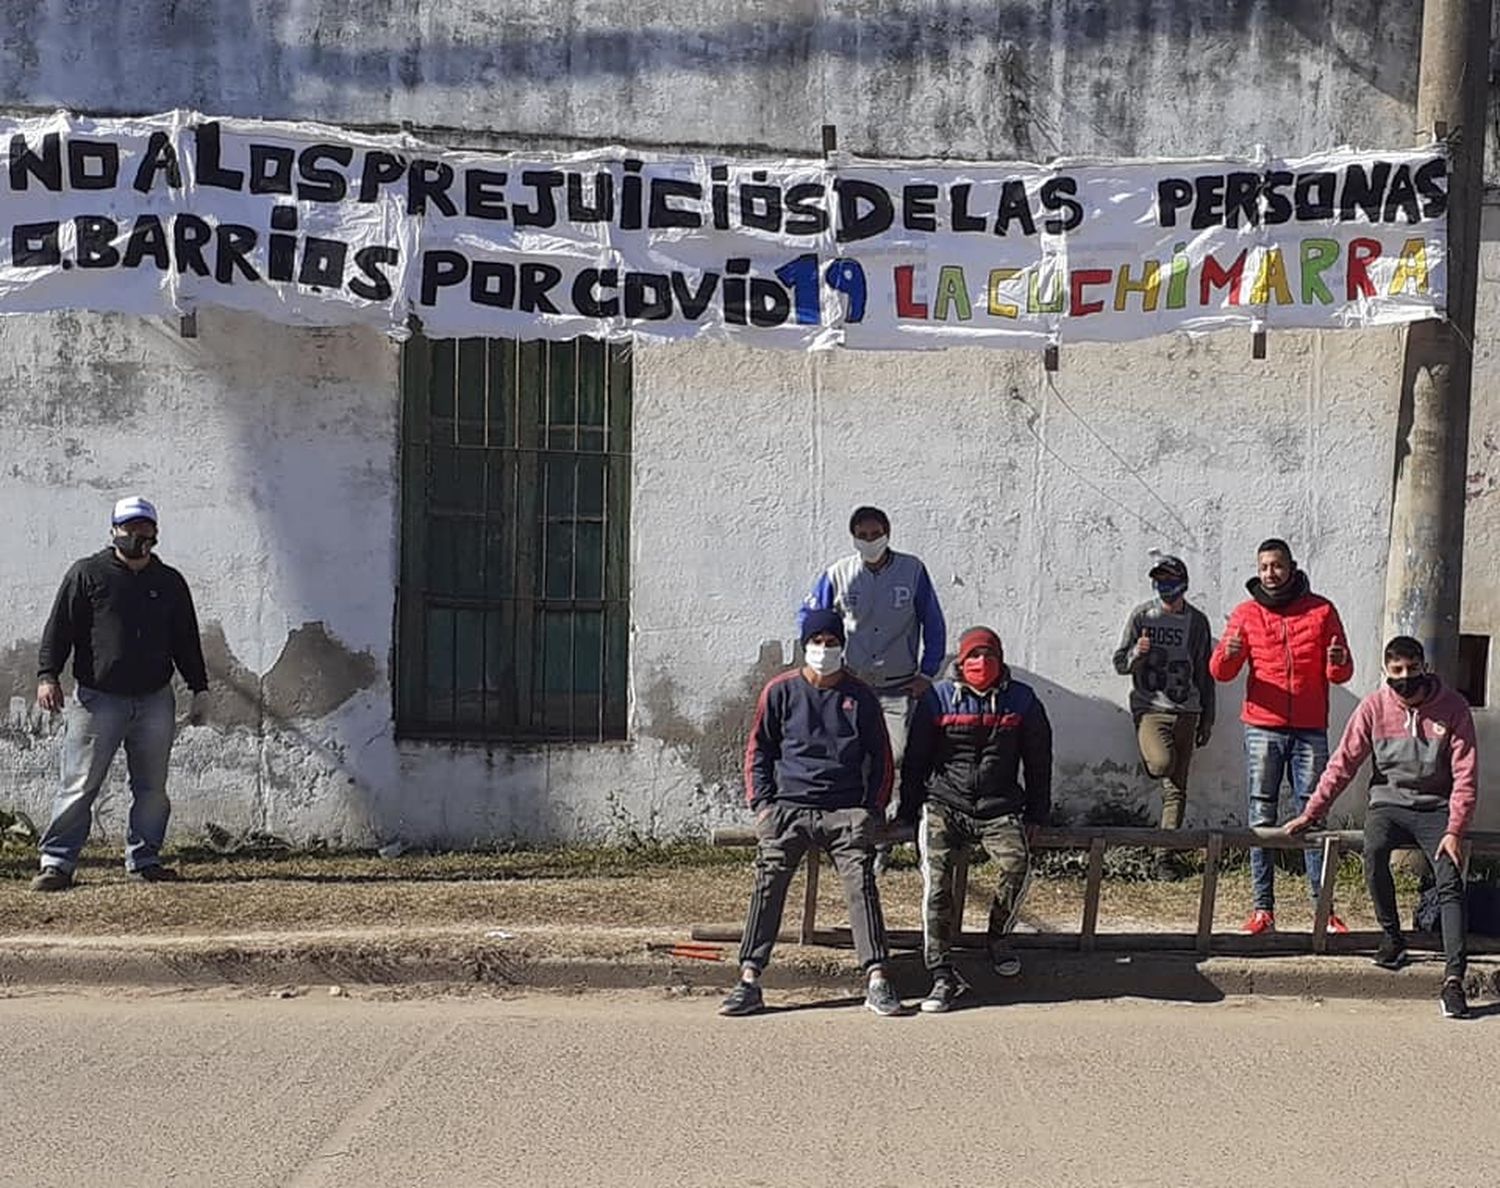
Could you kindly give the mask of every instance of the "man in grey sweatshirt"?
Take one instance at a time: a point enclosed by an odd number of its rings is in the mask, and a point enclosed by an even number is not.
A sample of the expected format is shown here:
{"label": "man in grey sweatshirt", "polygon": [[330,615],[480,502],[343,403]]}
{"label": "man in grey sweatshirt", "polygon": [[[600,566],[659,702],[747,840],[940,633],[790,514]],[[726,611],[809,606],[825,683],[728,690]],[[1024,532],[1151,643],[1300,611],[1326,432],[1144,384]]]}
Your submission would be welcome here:
{"label": "man in grey sweatshirt", "polygon": [[1162,782],[1161,828],[1180,829],[1184,818],[1188,776],[1193,750],[1208,743],[1215,718],[1215,683],[1207,668],[1213,642],[1207,616],[1187,602],[1188,570],[1179,557],[1161,556],[1148,572],[1157,596],[1132,610],[1112,662],[1118,674],[1131,676],[1130,709],[1136,725],[1138,746],[1148,775]]}
{"label": "man in grey sweatshirt", "polygon": [[[923,562],[916,556],[890,549],[891,526],[887,513],[873,506],[856,507],[848,523],[856,552],[834,562],[819,575],[798,613],[799,632],[810,615],[825,609],[840,613],[847,633],[847,668],[881,700],[896,767],[901,767],[913,703],[928,690],[945,660],[946,624],[934,585]],[[890,847],[883,844],[877,849],[876,870],[884,871]]]}

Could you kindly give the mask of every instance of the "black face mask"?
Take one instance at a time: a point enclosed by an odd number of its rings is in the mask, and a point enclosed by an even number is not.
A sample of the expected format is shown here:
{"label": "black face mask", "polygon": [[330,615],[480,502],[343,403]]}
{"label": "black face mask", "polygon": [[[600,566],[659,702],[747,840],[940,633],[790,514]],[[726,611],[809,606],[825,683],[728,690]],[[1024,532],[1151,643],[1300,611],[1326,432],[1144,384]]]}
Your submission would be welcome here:
{"label": "black face mask", "polygon": [[111,542],[113,547],[123,556],[129,559],[139,559],[144,558],[156,543],[156,536],[143,536],[132,533],[114,535]]}
{"label": "black face mask", "polygon": [[1399,698],[1409,701],[1418,696],[1425,687],[1427,679],[1424,673],[1402,677],[1388,677],[1385,682]]}

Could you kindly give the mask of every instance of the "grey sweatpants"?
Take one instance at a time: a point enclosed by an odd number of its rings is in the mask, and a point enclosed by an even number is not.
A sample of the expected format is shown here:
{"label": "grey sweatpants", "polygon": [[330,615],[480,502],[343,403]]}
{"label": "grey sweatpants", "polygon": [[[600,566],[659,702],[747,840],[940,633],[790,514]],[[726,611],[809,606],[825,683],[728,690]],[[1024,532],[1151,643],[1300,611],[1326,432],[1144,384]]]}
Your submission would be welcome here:
{"label": "grey sweatpants", "polygon": [[899,808],[900,773],[908,736],[910,719],[915,703],[903,689],[895,692],[882,692],[878,694],[890,744],[893,766],[893,787],[895,794],[889,807],[889,817],[893,820]]}
{"label": "grey sweatpants", "polygon": [[862,967],[883,963],[888,955],[884,923],[876,883],[870,837],[877,817],[864,808],[826,810],[773,803],[764,820],[756,818],[758,845],[755,863],[755,880],[739,956],[740,962],[762,970],[767,965],[780,927],[790,882],[805,854],[814,850],[828,853],[842,881],[856,952]]}

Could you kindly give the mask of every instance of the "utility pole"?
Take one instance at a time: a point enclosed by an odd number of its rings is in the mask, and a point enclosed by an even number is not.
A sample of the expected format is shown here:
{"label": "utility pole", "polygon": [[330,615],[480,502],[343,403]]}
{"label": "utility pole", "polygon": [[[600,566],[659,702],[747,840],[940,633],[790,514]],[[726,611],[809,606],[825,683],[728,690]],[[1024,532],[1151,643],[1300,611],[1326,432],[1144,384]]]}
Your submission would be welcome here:
{"label": "utility pole", "polygon": [[1432,668],[1449,684],[1456,676],[1463,563],[1465,497],[1480,219],[1483,194],[1483,158],[1492,0],[1424,0],[1417,105],[1417,135],[1449,142],[1446,320],[1430,319],[1412,324],[1407,333],[1398,424],[1384,619],[1386,636],[1405,633],[1422,641]]}

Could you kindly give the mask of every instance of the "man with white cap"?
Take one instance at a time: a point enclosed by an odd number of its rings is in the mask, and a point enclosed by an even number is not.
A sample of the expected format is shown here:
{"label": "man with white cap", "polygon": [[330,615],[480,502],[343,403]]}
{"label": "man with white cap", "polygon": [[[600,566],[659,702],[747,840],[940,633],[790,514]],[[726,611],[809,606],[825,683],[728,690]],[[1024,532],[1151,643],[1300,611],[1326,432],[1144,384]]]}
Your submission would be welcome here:
{"label": "man with white cap", "polygon": [[132,799],[127,833],[126,870],[144,882],[175,881],[177,872],[162,865],[160,855],[170,811],[165,784],[175,729],[175,700],[171,686],[174,668],[194,693],[190,721],[201,722],[206,707],[207,677],[192,596],[183,575],[151,554],[157,542],[157,510],[149,500],[133,495],[114,504],[110,546],[75,563],[66,574],[53,605],[39,649],[38,705],[48,713],[65,710],[60,676],[71,653],[76,684],[74,701],[66,706],[62,761],[62,785],[40,844],[41,872],[30,884],[35,891],[62,891],[72,886],[74,869],[89,833],[93,805],[120,745],[125,748]]}

